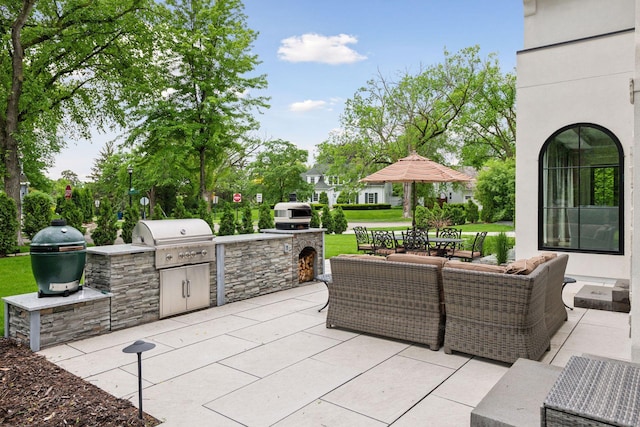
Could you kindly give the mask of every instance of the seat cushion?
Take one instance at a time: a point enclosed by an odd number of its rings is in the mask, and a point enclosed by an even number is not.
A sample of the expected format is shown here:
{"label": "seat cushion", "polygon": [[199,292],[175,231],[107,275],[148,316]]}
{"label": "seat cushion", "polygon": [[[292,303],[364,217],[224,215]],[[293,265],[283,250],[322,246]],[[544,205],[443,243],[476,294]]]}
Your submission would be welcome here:
{"label": "seat cushion", "polygon": [[447,260],[444,258],[432,256],[422,255],[408,254],[396,253],[394,254],[390,254],[385,258],[389,261],[403,262],[410,263],[425,264],[434,265],[441,268],[443,267]]}
{"label": "seat cushion", "polygon": [[474,263],[458,261],[452,260],[447,262],[443,267],[450,268],[454,268],[475,271],[483,272],[500,273],[506,273],[506,267],[502,266],[487,264]]}

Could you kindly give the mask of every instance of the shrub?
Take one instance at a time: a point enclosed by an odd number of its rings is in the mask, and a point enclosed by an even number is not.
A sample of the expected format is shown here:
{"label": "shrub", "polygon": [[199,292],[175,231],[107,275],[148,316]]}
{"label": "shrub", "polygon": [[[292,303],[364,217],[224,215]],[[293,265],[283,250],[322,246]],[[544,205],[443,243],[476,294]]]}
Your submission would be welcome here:
{"label": "shrub", "polygon": [[154,220],[158,220],[163,219],[164,216],[163,213],[161,205],[159,203],[155,203],[154,206],[154,208],[152,214],[152,219]]}
{"label": "shrub", "polygon": [[213,218],[209,210],[208,209],[207,201],[200,199],[198,202],[198,217],[206,222],[212,230],[214,229],[214,225]]}
{"label": "shrub", "polygon": [[238,225],[238,232],[241,234],[249,234],[254,233],[254,229],[252,215],[251,207],[249,203],[245,203],[242,208],[241,222]]}
{"label": "shrub", "polygon": [[17,208],[14,200],[7,196],[5,192],[0,192],[0,255],[3,256],[10,253],[14,253],[17,249],[17,234],[19,226],[17,220]]}
{"label": "shrub", "polygon": [[333,218],[332,217],[329,207],[325,205],[322,210],[321,220],[322,224],[322,228],[326,228],[326,233],[330,234],[334,232]]}
{"label": "shrub", "polygon": [[348,224],[345,215],[343,211],[340,207],[336,207],[334,211],[332,221],[333,219],[333,231],[337,234],[341,234],[347,230]]}
{"label": "shrub", "polygon": [[132,243],[132,231],[139,219],[139,215],[138,210],[134,207],[130,207],[125,210],[124,215],[124,221],[122,227],[121,237],[125,243]]}
{"label": "shrub", "polygon": [[466,220],[472,223],[476,223],[478,221],[479,217],[479,209],[477,205],[470,199],[467,203],[465,208],[466,210]]}
{"label": "shrub", "polygon": [[94,243],[99,246],[108,245],[113,245],[117,237],[116,213],[108,199],[101,201],[98,211],[97,224],[95,229],[91,233],[91,237]]}
{"label": "shrub", "polygon": [[223,213],[221,218],[220,223],[218,234],[220,236],[231,235],[235,235],[236,226],[234,216],[231,207],[229,203],[223,203]]}
{"label": "shrub", "polygon": [[494,241],[496,256],[497,261],[499,265],[504,264],[507,260],[509,248],[509,240],[505,233],[501,232],[496,236]]}
{"label": "shrub", "polygon": [[445,217],[449,220],[451,225],[464,225],[466,222],[466,213],[464,204],[452,204],[446,203],[448,204],[444,204],[444,213]]}
{"label": "shrub", "polygon": [[84,235],[86,230],[83,226],[83,213],[81,209],[70,199],[64,199],[60,207],[60,216],[66,220],[67,225],[75,228],[79,231]]}
{"label": "shrub", "polygon": [[321,224],[320,217],[317,210],[312,208],[311,212],[310,227],[313,228],[320,228]]}
{"label": "shrub", "polygon": [[446,215],[445,211],[436,203],[431,210],[429,210],[428,218],[427,223],[429,228],[433,228],[438,229],[446,227],[450,225],[450,222]]}
{"label": "shrub", "polygon": [[258,215],[259,213],[258,226],[259,229],[273,229],[275,225],[274,226],[274,221],[271,207],[267,203],[263,203],[259,205]]}
{"label": "shrub", "polygon": [[189,216],[184,204],[184,201],[182,197],[177,197],[176,201],[176,205],[172,214],[172,218],[179,219],[188,218],[191,216]]}
{"label": "shrub", "polygon": [[37,232],[49,226],[51,222],[53,213],[52,214],[53,199],[48,195],[39,191],[34,191],[25,195],[23,199],[23,231],[30,240]]}
{"label": "shrub", "polygon": [[414,219],[416,228],[423,230],[427,230],[429,227],[428,218],[429,220],[429,210],[423,206],[419,205],[415,207]]}
{"label": "shrub", "polygon": [[475,198],[482,204],[483,208],[481,216],[482,220],[486,222],[495,222],[501,220],[513,220],[515,209],[515,160],[511,159],[505,161],[492,159],[487,162],[485,168],[478,173],[475,194]]}
{"label": "shrub", "polygon": [[319,198],[319,203],[326,205],[330,204],[329,203],[329,201],[327,193],[323,191],[323,192],[320,193]]}

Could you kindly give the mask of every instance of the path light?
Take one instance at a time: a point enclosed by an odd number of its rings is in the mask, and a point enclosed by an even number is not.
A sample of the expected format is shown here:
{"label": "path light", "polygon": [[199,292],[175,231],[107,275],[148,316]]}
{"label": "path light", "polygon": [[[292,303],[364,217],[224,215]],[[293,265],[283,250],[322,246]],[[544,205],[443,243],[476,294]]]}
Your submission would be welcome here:
{"label": "path light", "polygon": [[139,397],[139,419],[143,419],[142,400],[142,372],[141,353],[155,348],[155,344],[151,343],[144,342],[143,340],[137,340],[132,344],[126,347],[122,351],[125,353],[137,353],[138,361],[138,375]]}

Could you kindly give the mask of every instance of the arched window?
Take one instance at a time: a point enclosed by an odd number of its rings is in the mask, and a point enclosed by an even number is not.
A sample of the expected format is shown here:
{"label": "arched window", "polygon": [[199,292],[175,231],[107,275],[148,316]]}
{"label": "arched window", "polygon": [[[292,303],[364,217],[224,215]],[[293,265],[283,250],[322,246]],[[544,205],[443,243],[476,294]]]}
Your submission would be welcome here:
{"label": "arched window", "polygon": [[624,241],[623,224],[623,154],[620,142],[609,130],[596,125],[583,123],[568,126],[554,133],[543,145],[540,155],[539,228],[539,249],[615,254],[623,254]]}

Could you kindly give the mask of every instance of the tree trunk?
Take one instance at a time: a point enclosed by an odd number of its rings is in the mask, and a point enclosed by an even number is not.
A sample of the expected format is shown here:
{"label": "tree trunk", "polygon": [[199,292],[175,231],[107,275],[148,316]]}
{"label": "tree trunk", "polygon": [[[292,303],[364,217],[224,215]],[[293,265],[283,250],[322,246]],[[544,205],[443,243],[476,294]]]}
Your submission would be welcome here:
{"label": "tree trunk", "polygon": [[205,159],[206,161],[205,149],[203,146],[199,151],[200,185],[200,198],[204,199],[206,190],[205,181]]}
{"label": "tree trunk", "polygon": [[4,162],[5,171],[4,184],[5,193],[16,202],[17,209],[18,231],[17,238],[18,244],[22,244],[21,227],[22,208],[20,197],[20,156],[18,142],[16,136],[18,131],[19,109],[19,102],[22,94],[24,75],[24,52],[21,40],[21,32],[26,21],[30,14],[36,0],[24,0],[20,13],[11,26],[12,64],[12,73],[11,86],[6,108],[6,121],[0,136],[0,148]]}
{"label": "tree trunk", "polygon": [[406,182],[403,185],[403,194],[404,192],[403,201],[403,218],[411,218],[412,212],[412,183]]}

